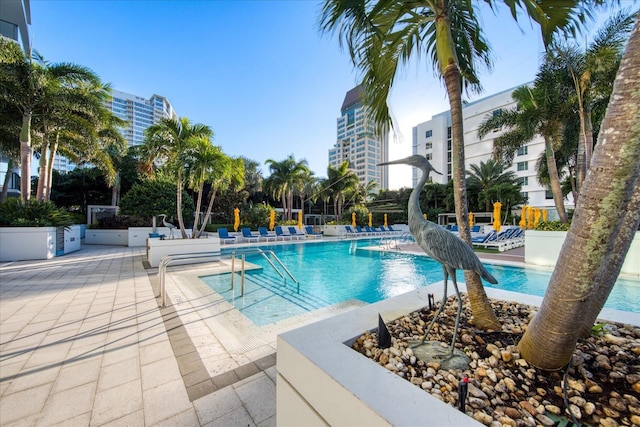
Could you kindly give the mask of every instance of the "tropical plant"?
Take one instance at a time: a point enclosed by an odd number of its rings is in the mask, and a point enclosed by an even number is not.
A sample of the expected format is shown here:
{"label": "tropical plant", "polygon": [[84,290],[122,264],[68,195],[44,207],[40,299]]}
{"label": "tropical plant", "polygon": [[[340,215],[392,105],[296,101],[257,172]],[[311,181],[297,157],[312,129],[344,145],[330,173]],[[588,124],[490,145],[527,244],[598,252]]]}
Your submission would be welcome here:
{"label": "tropical plant", "polygon": [[[146,129],[144,142],[140,149],[141,157],[145,170],[150,175],[154,174],[154,164],[156,160],[162,163],[162,168],[174,175],[176,179],[176,201],[177,217],[182,238],[187,238],[183,213],[183,190],[185,182],[185,171],[195,152],[203,141],[209,144],[214,132],[208,126],[200,124],[192,124],[186,116],[181,118],[164,118]],[[190,217],[192,211],[188,211]]]}
{"label": "tropical plant", "polygon": [[285,220],[292,220],[293,198],[295,189],[298,188],[300,182],[303,182],[310,173],[306,160],[296,161],[295,157],[291,154],[284,160],[279,162],[272,159],[267,159],[264,163],[268,165],[270,172],[270,176],[264,182],[265,190],[275,199],[280,199],[282,204]]}
{"label": "tropical plant", "polygon": [[356,224],[361,226],[368,225],[368,216],[370,212],[366,206],[362,205],[353,205],[346,211],[344,213],[341,218],[342,222],[348,224],[352,224],[352,215],[355,211],[356,215]]}
{"label": "tropical plant", "polygon": [[46,226],[65,227],[70,227],[73,223],[73,218],[68,211],[58,208],[51,202],[39,201],[32,200],[26,201],[22,199],[12,198],[0,204],[0,226],[19,227],[42,227]]}
{"label": "tropical plant", "polygon": [[78,167],[71,171],[63,174],[56,171],[53,172],[51,184],[52,190],[50,200],[60,207],[63,207],[71,211],[83,213],[86,217],[88,205],[108,205],[110,201],[109,189],[102,172],[96,168]]}
{"label": "tropical plant", "polygon": [[640,85],[640,13],[637,13],[635,24],[618,70],[610,102],[592,158],[590,171],[584,182],[581,193],[589,197],[579,197],[574,217],[539,311],[529,324],[518,346],[519,353],[532,365],[549,370],[559,370],[570,361],[580,335],[589,333],[613,286],[640,222],[640,161],[640,93],[637,89]]}
{"label": "tropical plant", "polygon": [[327,178],[324,183],[323,192],[330,196],[333,201],[334,207],[334,215],[336,215],[336,219],[340,219],[342,216],[342,211],[345,200],[348,193],[353,192],[355,188],[359,185],[359,179],[355,172],[349,168],[349,163],[345,161],[340,166],[336,168],[330,164],[328,165],[327,174]]}
{"label": "tropical plant", "polygon": [[472,164],[467,172],[467,184],[469,188],[470,199],[470,206],[475,196],[478,207],[482,206],[485,212],[490,212],[494,202],[498,201],[510,211],[509,207],[524,202],[524,198],[521,193],[521,186],[518,182],[518,176],[512,171],[506,171],[507,165],[500,161],[491,159],[486,162],[481,162],[478,164]]}
{"label": "tropical plant", "polygon": [[[120,205],[120,213],[124,215],[130,215],[146,219],[148,225],[152,224],[152,217],[164,214],[170,218],[177,217],[177,200],[176,198],[177,186],[175,182],[165,177],[159,176],[158,177],[144,180],[137,183],[122,197]],[[182,216],[190,216],[194,209],[193,201],[189,196],[187,192],[183,190],[181,197],[183,199],[182,208]]]}

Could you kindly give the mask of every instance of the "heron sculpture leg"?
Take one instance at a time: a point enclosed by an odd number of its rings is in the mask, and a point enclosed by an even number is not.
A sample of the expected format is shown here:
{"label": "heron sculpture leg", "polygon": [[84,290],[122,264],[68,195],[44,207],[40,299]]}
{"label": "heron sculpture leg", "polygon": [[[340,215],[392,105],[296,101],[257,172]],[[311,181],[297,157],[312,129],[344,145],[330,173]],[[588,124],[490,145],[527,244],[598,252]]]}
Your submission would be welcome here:
{"label": "heron sculpture leg", "polygon": [[444,276],[444,284],[443,299],[440,307],[434,316],[427,329],[421,342],[415,346],[424,344],[429,333],[437,319],[441,313],[444,309],[447,297],[447,290],[448,274],[447,270],[443,266]]}

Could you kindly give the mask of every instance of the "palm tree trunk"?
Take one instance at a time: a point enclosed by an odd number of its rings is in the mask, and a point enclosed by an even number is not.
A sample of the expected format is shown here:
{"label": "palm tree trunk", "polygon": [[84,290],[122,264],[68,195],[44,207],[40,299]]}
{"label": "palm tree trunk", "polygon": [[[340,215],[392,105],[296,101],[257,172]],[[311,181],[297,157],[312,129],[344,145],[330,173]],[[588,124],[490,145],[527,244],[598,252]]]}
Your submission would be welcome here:
{"label": "palm tree trunk", "polygon": [[182,212],[182,175],[180,171],[178,171],[177,178],[177,192],[176,196],[177,214],[181,235],[183,239],[187,239],[188,237],[186,233]]}
{"label": "palm tree trunk", "polygon": [[[470,228],[467,220],[468,214],[465,175],[465,164],[462,109],[460,73],[456,62],[450,62],[443,74],[450,103],[452,123],[452,151],[453,173],[454,201],[457,221],[460,237],[471,247],[471,239]],[[465,281],[475,324],[480,329],[487,329],[500,330],[500,324],[490,303],[478,274],[473,272],[465,271]]]}
{"label": "palm tree trunk", "polygon": [[121,172],[117,171],[114,180],[113,185],[111,191],[112,189],[111,205],[114,206],[118,206],[120,197],[121,181],[120,173]]}
{"label": "palm tree trunk", "polygon": [[21,196],[23,200],[27,201],[30,199],[31,187],[31,159],[32,155],[31,140],[31,124],[32,112],[27,112],[23,114],[22,121],[22,125],[20,135],[20,149],[21,169],[20,186]]}
{"label": "palm tree trunk", "polygon": [[10,183],[12,175],[12,171],[14,162],[12,158],[9,158],[8,161],[7,165],[7,169],[1,193],[0,194],[0,203],[4,202],[7,200],[8,194],[8,187]]}
{"label": "palm tree trunk", "polygon": [[558,212],[559,218],[562,223],[567,223],[568,219],[564,204],[563,198],[555,156],[550,137],[544,136],[545,144],[545,152],[550,182],[550,184],[555,206]]}
{"label": "palm tree trunk", "polygon": [[[600,138],[591,161],[592,165],[586,177],[571,226],[556,265],[561,267],[555,269],[539,311],[529,325],[518,346],[519,353],[531,364],[545,370],[557,370],[566,365],[574,351],[579,334],[585,323],[593,314],[597,291],[597,279],[602,277],[616,248],[622,249],[619,256],[625,255],[634,233],[630,233],[629,228],[636,230],[640,222],[637,212],[630,224],[622,227],[626,215],[623,211],[631,207],[640,178],[640,126],[640,93],[637,89],[640,85],[640,19],[637,19],[617,74],[606,115],[601,127]],[[613,273],[615,268],[606,273]]]}
{"label": "palm tree trunk", "polygon": [[48,143],[46,135],[43,138],[43,143],[40,156],[39,163],[38,173],[39,177],[37,185],[36,194],[36,200],[44,200],[45,198],[46,187],[47,187],[46,181],[48,177],[47,170],[47,154],[49,150]]}
{"label": "palm tree trunk", "polygon": [[621,222],[620,229],[612,250],[607,261],[603,272],[599,279],[595,281],[597,284],[597,289],[582,323],[579,335],[582,338],[586,338],[591,335],[592,328],[618,278],[621,269],[626,257],[629,247],[638,231],[638,225],[640,216],[640,185],[636,185],[631,199],[628,205],[624,208],[620,207],[620,211],[624,212],[624,216]]}
{"label": "palm tree trunk", "polygon": [[198,187],[198,194],[196,206],[194,214],[194,221],[192,229],[192,238],[194,239],[200,236],[196,231],[198,229],[199,221],[199,213],[200,213],[202,197],[204,188],[204,183],[201,183]]}
{"label": "palm tree trunk", "polygon": [[[54,163],[55,157],[57,154],[57,148],[59,145],[59,134],[57,133],[52,147],[50,147],[50,156],[49,160],[47,164],[47,179],[48,185],[45,191],[45,199],[43,200],[49,201],[51,196],[52,186],[53,165]],[[84,210],[86,211],[87,207],[83,206]]]}
{"label": "palm tree trunk", "polygon": [[205,230],[207,224],[209,220],[211,213],[216,194],[216,190],[212,187],[211,192],[210,199],[208,204],[206,213],[203,220],[200,228],[198,232],[198,237],[200,237]]}

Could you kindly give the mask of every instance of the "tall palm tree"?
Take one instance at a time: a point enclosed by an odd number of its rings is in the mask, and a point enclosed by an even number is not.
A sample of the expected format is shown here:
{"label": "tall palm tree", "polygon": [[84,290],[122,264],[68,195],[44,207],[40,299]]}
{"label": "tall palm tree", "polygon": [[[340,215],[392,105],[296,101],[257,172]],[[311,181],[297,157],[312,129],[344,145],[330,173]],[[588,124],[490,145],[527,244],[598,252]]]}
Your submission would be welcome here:
{"label": "tall palm tree", "polygon": [[341,218],[344,204],[346,198],[346,194],[353,191],[359,183],[359,179],[357,175],[353,170],[349,169],[349,163],[345,161],[340,166],[336,168],[330,164],[327,171],[327,177],[325,184],[324,191],[332,197],[334,206],[334,213],[338,221]]}
{"label": "tall palm tree", "polygon": [[570,74],[574,90],[574,95],[577,103],[580,126],[577,162],[576,166],[577,170],[576,185],[578,194],[590,163],[594,141],[592,117],[592,110],[599,104],[608,103],[612,88],[612,83],[619,65],[623,50],[634,21],[634,15],[621,11],[609,18],[603,26],[597,33],[592,42],[583,50],[577,45],[564,45],[556,42],[549,50],[549,60],[565,66]]}
{"label": "tall palm tree", "polygon": [[577,341],[588,322],[593,322],[595,311],[599,312],[618,275],[624,258],[640,224],[640,217],[637,213],[640,206],[640,161],[640,91],[640,12],[638,15],[618,71],[610,102],[593,155],[590,170],[584,182],[582,194],[589,197],[579,197],[572,223],[558,259],[557,266],[553,273],[540,309],[529,325],[518,346],[519,353],[530,363],[542,369],[555,370],[560,369],[570,361]]}
{"label": "tall palm tree", "polygon": [[185,177],[185,170],[193,153],[197,148],[197,144],[203,141],[209,142],[213,136],[213,132],[208,126],[201,124],[192,124],[187,117],[180,118],[163,118],[157,123],[149,127],[145,132],[145,143],[140,147],[141,157],[148,172],[153,174],[153,165],[156,160],[163,163],[162,167],[172,173],[176,180],[177,184],[176,202],[177,206],[177,215],[182,238],[187,238],[182,211],[182,193]]}
{"label": "tall palm tree", "polygon": [[490,116],[481,123],[478,129],[478,133],[481,138],[497,127],[506,127],[506,131],[494,140],[494,154],[505,161],[511,163],[516,150],[539,135],[543,137],[545,145],[546,164],[549,177],[549,183],[558,215],[561,222],[568,223],[568,217],[566,212],[555,154],[562,146],[565,127],[565,123],[572,114],[572,106],[570,102],[570,93],[562,80],[566,78],[566,74],[552,63],[546,62],[538,72],[533,87],[523,86],[514,90],[512,97],[517,103],[517,107],[509,111],[504,111],[494,116]]}
{"label": "tall palm tree", "polygon": [[268,159],[264,162],[268,165],[271,174],[265,181],[265,186],[270,193],[275,198],[280,198],[283,206],[285,220],[292,220],[293,196],[296,185],[300,178],[309,172],[308,165],[306,160],[296,161],[295,157],[291,154],[284,160],[279,162],[272,159]]}
{"label": "tall palm tree", "polygon": [[517,175],[512,171],[506,171],[507,165],[501,161],[490,159],[488,161],[470,165],[470,169],[467,173],[467,184],[471,187],[475,187],[479,189],[478,200],[478,204],[484,204],[484,209],[486,213],[491,211],[493,202],[498,201],[502,202],[507,198],[511,199],[512,204],[516,202],[510,198],[519,193],[519,187],[517,184]]}

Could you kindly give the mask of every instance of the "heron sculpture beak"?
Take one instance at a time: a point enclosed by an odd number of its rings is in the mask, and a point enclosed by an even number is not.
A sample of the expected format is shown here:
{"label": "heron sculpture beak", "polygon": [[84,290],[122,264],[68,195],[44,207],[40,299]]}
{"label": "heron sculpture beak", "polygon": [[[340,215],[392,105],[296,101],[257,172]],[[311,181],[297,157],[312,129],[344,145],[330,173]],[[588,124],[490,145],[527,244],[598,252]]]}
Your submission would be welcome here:
{"label": "heron sculpture beak", "polygon": [[416,154],[405,158],[390,161],[377,164],[377,166],[391,165],[402,164],[413,166],[418,168],[424,171],[430,171],[440,175],[443,175],[438,171],[436,170],[424,156]]}

